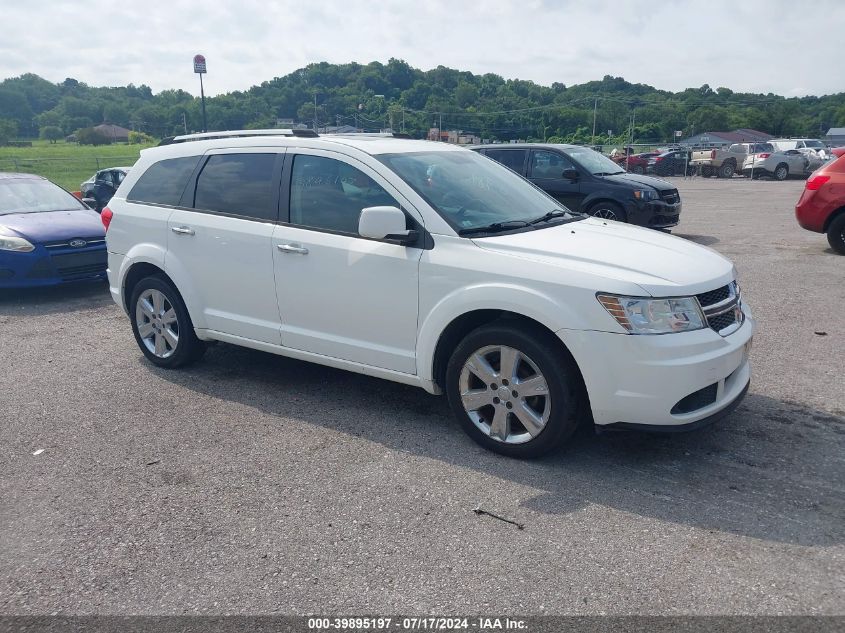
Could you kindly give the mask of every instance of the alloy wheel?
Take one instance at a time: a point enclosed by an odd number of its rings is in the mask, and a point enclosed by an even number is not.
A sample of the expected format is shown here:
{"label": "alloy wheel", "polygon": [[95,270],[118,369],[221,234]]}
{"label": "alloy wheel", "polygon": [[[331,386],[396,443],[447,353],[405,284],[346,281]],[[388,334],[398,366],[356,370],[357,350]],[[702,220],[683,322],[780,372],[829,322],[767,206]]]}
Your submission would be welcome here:
{"label": "alloy wheel", "polygon": [[135,317],[139,336],[142,342],[149,352],[159,358],[165,359],[173,355],[179,342],[179,323],[174,307],[165,294],[156,289],[148,289],[141,293],[137,301]]}
{"label": "alloy wheel", "polygon": [[600,208],[592,213],[593,217],[612,220],[618,220],[618,216],[616,214],[612,209],[608,208]]}
{"label": "alloy wheel", "polygon": [[538,436],[544,429],[549,420],[551,409],[551,398],[547,381],[534,361],[517,349],[501,345],[493,345],[476,350],[464,363],[459,380],[460,397],[465,411],[475,426],[491,439],[508,444],[519,444],[527,442]]}

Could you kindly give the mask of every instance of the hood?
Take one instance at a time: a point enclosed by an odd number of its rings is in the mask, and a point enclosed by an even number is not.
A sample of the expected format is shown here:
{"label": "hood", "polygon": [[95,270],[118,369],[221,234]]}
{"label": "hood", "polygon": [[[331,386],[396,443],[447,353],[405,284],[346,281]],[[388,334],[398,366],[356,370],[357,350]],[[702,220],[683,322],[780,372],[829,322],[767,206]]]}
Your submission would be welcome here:
{"label": "hood", "polygon": [[474,243],[482,249],[624,282],[635,283],[651,296],[676,296],[696,294],[712,290],[727,284],[735,278],[735,271],[732,263],[717,252],[684,239],[656,231],[611,221],[590,218],[543,229],[487,238],[474,238]]}
{"label": "hood", "polygon": [[10,230],[33,243],[67,240],[75,238],[103,238],[106,233],[99,215],[95,211],[88,209],[29,213],[0,215],[0,226]]}
{"label": "hood", "polygon": [[624,186],[629,186],[633,188],[644,185],[651,187],[659,191],[672,190],[676,189],[672,184],[662,179],[654,177],[629,173],[623,173],[615,175],[601,177],[606,181]]}

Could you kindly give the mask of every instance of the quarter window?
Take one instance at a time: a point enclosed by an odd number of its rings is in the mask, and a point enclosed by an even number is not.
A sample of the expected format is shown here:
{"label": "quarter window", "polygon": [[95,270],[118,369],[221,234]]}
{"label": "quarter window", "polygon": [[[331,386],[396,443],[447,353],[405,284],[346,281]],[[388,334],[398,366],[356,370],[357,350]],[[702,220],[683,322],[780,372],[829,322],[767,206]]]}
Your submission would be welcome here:
{"label": "quarter window", "polygon": [[298,155],[293,159],[290,206],[291,224],[357,235],[360,212],[364,208],[376,206],[400,206],[390,194],[360,170],[340,161],[323,157],[307,155]]}
{"label": "quarter window", "polygon": [[276,154],[246,153],[237,154],[217,154],[211,156],[198,177],[195,196],[194,207],[198,209],[248,217],[263,220],[275,220],[277,215],[273,190],[273,179]]}
{"label": "quarter window", "polygon": [[191,175],[199,162],[200,155],[163,160],[150,166],[134,185],[127,196],[127,200],[132,201],[173,206],[178,205]]}

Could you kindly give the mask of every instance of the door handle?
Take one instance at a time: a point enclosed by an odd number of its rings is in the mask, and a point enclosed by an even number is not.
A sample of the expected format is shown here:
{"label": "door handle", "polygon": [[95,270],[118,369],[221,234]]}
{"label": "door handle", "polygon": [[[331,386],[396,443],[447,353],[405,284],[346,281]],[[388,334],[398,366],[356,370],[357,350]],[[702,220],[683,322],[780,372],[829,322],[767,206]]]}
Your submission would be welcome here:
{"label": "door handle", "polygon": [[177,227],[173,226],[175,227],[171,227],[171,231],[178,234],[190,235],[194,235],[195,231],[190,228],[185,226]]}
{"label": "door handle", "polygon": [[277,249],[284,253],[307,255],[309,251],[308,249],[297,244],[277,244]]}

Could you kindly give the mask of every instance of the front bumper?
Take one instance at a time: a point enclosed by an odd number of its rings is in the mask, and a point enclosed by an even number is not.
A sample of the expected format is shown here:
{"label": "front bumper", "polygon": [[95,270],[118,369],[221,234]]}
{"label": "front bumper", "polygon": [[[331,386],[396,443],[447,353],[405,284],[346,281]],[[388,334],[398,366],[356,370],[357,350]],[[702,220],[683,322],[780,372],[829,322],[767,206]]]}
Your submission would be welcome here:
{"label": "front bumper", "polygon": [[749,384],[751,372],[749,358],[750,344],[756,325],[747,308],[743,306],[746,317],[741,327],[730,335],[722,337],[711,329],[679,334],[641,336],[591,331],[560,330],[557,334],[567,346],[578,364],[586,385],[595,424],[601,426],[618,426],[669,430],[673,427],[691,427],[721,413],[738,404]]}
{"label": "front bumper", "polygon": [[106,278],[106,250],[103,244],[86,248],[47,248],[39,244],[33,251],[26,253],[0,252],[0,288],[18,288],[50,286],[68,283],[102,280]]}
{"label": "front bumper", "polygon": [[647,202],[641,202],[634,200],[628,203],[627,214],[629,223],[650,228],[661,229],[670,228],[679,224],[682,202],[668,203],[662,200],[655,200]]}

